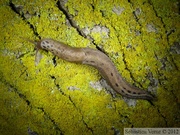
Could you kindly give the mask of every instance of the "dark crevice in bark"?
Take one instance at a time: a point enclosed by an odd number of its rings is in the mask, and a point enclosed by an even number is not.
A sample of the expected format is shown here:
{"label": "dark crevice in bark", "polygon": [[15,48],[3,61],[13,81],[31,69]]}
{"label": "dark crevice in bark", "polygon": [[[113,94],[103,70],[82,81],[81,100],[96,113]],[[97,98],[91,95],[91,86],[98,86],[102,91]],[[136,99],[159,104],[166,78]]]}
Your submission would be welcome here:
{"label": "dark crevice in bark", "polygon": [[[64,135],[64,133],[59,127],[56,123],[55,120],[52,119],[46,112],[43,108],[39,107],[40,108],[36,108],[42,111],[44,115],[45,118],[46,116],[46,119],[49,119],[49,122],[50,120],[53,126],[53,130],[57,131],[56,132],[56,134],[63,135]],[[57,132],[58,130],[58,134]]]}
{"label": "dark crevice in bark", "polygon": [[73,19],[73,17],[68,11],[68,9],[63,5],[65,4],[62,0],[58,0],[57,5],[60,11],[61,10],[62,11],[68,20],[71,26],[75,28],[79,34],[80,35],[85,38],[89,40],[95,45],[98,50],[106,54],[104,50],[103,50],[95,43],[94,39],[90,36],[88,36],[84,33]]}
{"label": "dark crevice in bark", "polygon": [[25,17],[24,13],[22,12],[21,11],[23,7],[21,6],[16,6],[12,1],[12,0],[9,1],[9,6],[12,10],[13,11],[22,18],[23,22],[24,21],[29,25],[30,29],[32,29],[33,32],[35,36],[37,36],[40,40],[41,38],[39,34],[38,34],[36,29],[30,22],[29,23]]}

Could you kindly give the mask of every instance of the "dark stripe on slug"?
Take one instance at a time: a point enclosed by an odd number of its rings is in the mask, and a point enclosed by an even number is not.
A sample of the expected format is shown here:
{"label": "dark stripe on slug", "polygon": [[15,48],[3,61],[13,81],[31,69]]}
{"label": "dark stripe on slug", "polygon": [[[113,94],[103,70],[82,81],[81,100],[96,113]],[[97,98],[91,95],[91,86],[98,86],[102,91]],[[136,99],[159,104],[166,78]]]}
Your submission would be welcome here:
{"label": "dark stripe on slug", "polygon": [[116,83],[115,84],[118,88],[119,85]]}
{"label": "dark stripe on slug", "polygon": [[91,63],[95,63],[95,61],[90,61]]}
{"label": "dark stripe on slug", "polygon": [[111,76],[113,76],[113,73],[111,73]]}

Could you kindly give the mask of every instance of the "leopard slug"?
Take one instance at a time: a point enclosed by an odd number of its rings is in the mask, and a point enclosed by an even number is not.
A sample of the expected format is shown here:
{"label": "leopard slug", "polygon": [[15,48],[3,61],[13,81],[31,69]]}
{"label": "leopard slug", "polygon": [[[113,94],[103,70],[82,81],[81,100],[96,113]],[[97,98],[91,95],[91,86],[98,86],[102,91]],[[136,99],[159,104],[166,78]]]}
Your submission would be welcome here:
{"label": "leopard slug", "polygon": [[52,39],[42,39],[41,41],[35,42],[30,41],[30,42],[35,43],[36,49],[37,50],[41,49],[46,50],[51,52],[55,55],[64,60],[71,62],[80,63],[90,65],[94,67],[99,71],[102,76],[113,89],[114,90],[118,93],[128,98],[139,99],[149,100],[149,101],[154,99],[154,96],[152,95],[148,92],[140,89],[134,86],[127,83],[121,76],[113,63],[110,59],[110,58],[100,51],[96,50],[97,49],[85,48],[77,48],[69,46],[61,42],[56,41]]}

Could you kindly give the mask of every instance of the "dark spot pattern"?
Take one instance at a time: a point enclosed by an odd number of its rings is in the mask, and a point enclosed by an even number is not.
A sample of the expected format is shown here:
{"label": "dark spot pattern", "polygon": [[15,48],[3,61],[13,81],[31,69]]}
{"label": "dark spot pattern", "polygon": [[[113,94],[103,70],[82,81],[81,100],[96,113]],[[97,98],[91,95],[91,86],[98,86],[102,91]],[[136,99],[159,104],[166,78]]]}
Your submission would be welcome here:
{"label": "dark spot pattern", "polygon": [[[123,96],[126,96],[131,98],[150,99],[150,94],[149,96],[144,92],[141,93],[141,91],[136,91],[136,89],[132,87],[131,86],[129,90],[129,85],[125,83],[123,83],[123,79],[121,77],[114,68],[109,59],[101,55],[101,53],[99,53],[96,51],[90,49],[86,50],[82,49],[80,53],[83,52],[85,55],[85,60],[84,58],[82,63],[85,64],[91,65],[97,68],[102,74],[109,82],[112,87],[118,92],[122,93]],[[72,56],[66,55],[66,50],[69,50],[70,47],[60,43],[53,42],[53,40],[46,40],[46,39],[42,41],[41,40],[40,47],[41,47],[45,50],[51,51],[54,55],[59,56],[59,57],[69,61],[73,61],[70,59],[76,54],[72,54]],[[55,56],[54,58],[54,65],[56,65]],[[102,58],[102,60],[96,59],[98,57]],[[76,58],[81,57],[81,55],[80,55]],[[87,56],[91,56],[89,57],[88,58]],[[74,51],[73,48],[72,51]],[[86,56],[87,58],[86,60]],[[107,61],[105,60],[107,59]],[[132,88],[132,92],[131,90]],[[94,55],[96,56],[93,56]]]}
{"label": "dark spot pattern", "polygon": [[45,44],[44,40],[41,44],[45,45],[43,44]]}
{"label": "dark spot pattern", "polygon": [[46,49],[46,46],[44,45],[42,45],[42,48]]}
{"label": "dark spot pattern", "polygon": [[129,90],[126,92],[131,93],[131,91]]}
{"label": "dark spot pattern", "polygon": [[49,41],[45,41],[47,45],[48,43],[49,45]]}
{"label": "dark spot pattern", "polygon": [[85,63],[94,64],[96,62],[94,61],[85,61]]}

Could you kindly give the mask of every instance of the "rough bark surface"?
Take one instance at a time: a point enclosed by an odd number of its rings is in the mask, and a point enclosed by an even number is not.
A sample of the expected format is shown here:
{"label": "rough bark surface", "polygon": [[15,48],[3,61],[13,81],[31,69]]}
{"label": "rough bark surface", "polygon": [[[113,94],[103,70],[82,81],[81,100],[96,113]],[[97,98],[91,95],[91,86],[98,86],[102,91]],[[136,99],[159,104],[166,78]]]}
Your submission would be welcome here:
{"label": "rough bark surface", "polygon": [[[100,0],[95,1],[91,0],[65,0],[57,1],[47,0],[43,1],[5,0],[0,2],[0,27],[1,31],[0,38],[0,121],[0,132],[4,134],[59,134],[64,135],[95,134],[123,134],[123,128],[128,127],[179,127],[180,123],[180,85],[179,81],[180,75],[180,28],[179,3],[175,0],[139,0],[104,1]],[[75,47],[88,47],[95,48],[107,54],[114,63],[121,74],[128,82],[142,89],[149,91],[157,96],[157,101],[150,102],[143,100],[135,100],[122,98],[119,94],[113,97],[97,70],[91,67],[85,65],[70,63],[57,58],[45,51],[40,51],[43,57],[36,67],[34,62],[35,56],[34,45],[26,41],[25,39],[38,40],[43,38],[51,38]]]}

